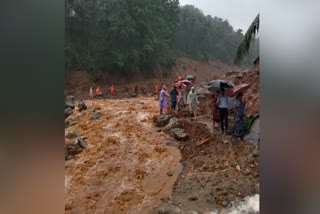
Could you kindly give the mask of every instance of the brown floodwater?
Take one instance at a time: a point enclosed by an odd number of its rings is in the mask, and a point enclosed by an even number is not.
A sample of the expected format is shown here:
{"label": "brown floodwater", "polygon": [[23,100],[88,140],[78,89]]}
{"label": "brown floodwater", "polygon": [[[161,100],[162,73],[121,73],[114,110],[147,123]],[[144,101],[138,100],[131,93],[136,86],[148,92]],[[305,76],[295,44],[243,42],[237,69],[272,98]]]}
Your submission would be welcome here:
{"label": "brown floodwater", "polygon": [[[66,133],[76,130],[80,130],[80,134],[88,143],[88,147],[73,159],[65,162],[65,213],[76,213],[148,213],[160,203],[160,199],[170,195],[174,184],[182,168],[180,150],[175,146],[167,146],[166,142],[175,141],[162,132],[156,132],[152,122],[152,116],[158,114],[158,102],[152,98],[139,97],[131,99],[105,100],[84,100],[89,109],[81,113],[75,109],[73,114],[69,118],[82,115],[76,124],[66,129]],[[102,116],[97,120],[89,120],[94,112]],[[66,139],[66,144],[73,141]],[[170,171],[172,176],[166,175]]]}

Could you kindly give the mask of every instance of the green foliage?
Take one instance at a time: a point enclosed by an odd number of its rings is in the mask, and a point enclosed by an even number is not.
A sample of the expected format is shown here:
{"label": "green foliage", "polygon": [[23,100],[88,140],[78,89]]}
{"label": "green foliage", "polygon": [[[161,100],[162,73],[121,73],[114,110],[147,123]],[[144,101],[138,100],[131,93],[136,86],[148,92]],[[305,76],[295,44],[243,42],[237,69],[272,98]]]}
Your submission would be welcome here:
{"label": "green foliage", "polygon": [[248,29],[243,39],[238,48],[235,60],[235,64],[239,64],[244,57],[249,52],[251,44],[258,33],[259,32],[259,28],[260,18],[259,14],[258,14]]}
{"label": "green foliage", "polygon": [[[226,63],[232,63],[237,50],[238,45],[243,39],[242,29],[234,30],[227,20],[217,17],[205,16],[201,10],[190,5],[184,5],[186,6],[180,7],[179,22],[175,32],[174,47],[182,52],[187,56],[199,60],[206,62],[210,60],[220,60]],[[252,55],[248,56],[243,62],[243,64],[250,65],[256,56],[253,55],[257,53],[258,44],[252,47]]]}
{"label": "green foliage", "polygon": [[66,69],[93,69],[92,65],[95,65],[94,69],[110,69],[115,68],[124,72],[131,72],[149,67],[159,63],[167,67],[175,65],[175,54],[171,46],[171,42],[173,35],[173,29],[175,29],[177,22],[177,15],[179,11],[179,1],[175,0],[94,0],[89,1],[83,0],[66,0],[66,62]]}
{"label": "green foliage", "polygon": [[[235,32],[227,21],[217,17],[206,16],[198,9],[193,6],[187,5],[180,8],[178,0],[66,0],[65,21],[65,64],[66,70],[86,70],[94,72],[99,70],[118,71],[126,73],[144,70],[151,70],[154,65],[159,64],[168,69],[176,65],[176,58],[180,56],[186,56],[207,62],[211,60],[220,60],[227,63],[232,62],[238,45],[244,38],[241,29]],[[254,59],[250,54],[243,61],[251,64]],[[253,46],[252,54],[256,53],[257,46]]]}
{"label": "green foliage", "polygon": [[248,117],[245,117],[244,122],[245,130],[245,134],[248,134],[250,132],[251,126],[252,126],[254,121],[258,118],[259,118],[259,114],[254,114],[256,115],[252,115]]}

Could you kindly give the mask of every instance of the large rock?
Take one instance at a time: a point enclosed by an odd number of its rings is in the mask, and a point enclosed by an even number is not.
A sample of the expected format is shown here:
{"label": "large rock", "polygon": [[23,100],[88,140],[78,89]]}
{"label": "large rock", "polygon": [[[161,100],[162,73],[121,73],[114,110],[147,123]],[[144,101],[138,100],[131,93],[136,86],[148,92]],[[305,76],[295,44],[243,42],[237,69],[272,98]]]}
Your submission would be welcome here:
{"label": "large rock", "polygon": [[171,117],[173,118],[170,118],[169,123],[162,129],[164,132],[168,132],[172,129],[177,127],[179,125],[178,120],[179,119],[175,117]]}
{"label": "large rock", "polygon": [[72,118],[70,121],[75,122],[76,122],[83,116],[81,115],[77,115],[77,116]]}
{"label": "large rock", "polygon": [[157,118],[156,122],[156,126],[159,127],[163,127],[167,125],[168,124],[171,117],[171,115],[159,115]]}
{"label": "large rock", "polygon": [[71,127],[72,126],[76,124],[76,121],[69,120],[71,121],[66,121],[65,124],[65,128]]}
{"label": "large rock", "polygon": [[74,96],[70,95],[66,97],[66,100],[69,101],[74,102]]}
{"label": "large rock", "polygon": [[87,107],[84,102],[80,102],[78,105],[78,110],[81,111],[88,109],[87,108]]}
{"label": "large rock", "polygon": [[100,114],[97,114],[97,113],[91,116],[93,117],[89,118],[92,120],[99,119],[100,118]]}
{"label": "large rock", "polygon": [[67,108],[71,108],[74,109],[75,106],[73,102],[69,100],[68,99],[65,103],[65,107]]}
{"label": "large rock", "polygon": [[66,145],[65,148],[65,160],[69,160],[73,158],[74,158],[75,155],[80,153],[82,151],[79,147],[78,145],[74,144],[68,144],[70,145]]}
{"label": "large rock", "polygon": [[84,148],[82,149],[87,148],[88,144],[88,143],[81,138],[79,140],[78,138],[77,144],[81,147],[79,148]]}
{"label": "large rock", "polygon": [[65,118],[66,118],[72,114],[73,110],[72,108],[66,108],[65,111]]}
{"label": "large rock", "polygon": [[80,136],[80,132],[78,130],[74,130],[76,131],[69,132],[65,137],[69,139],[75,138]]}
{"label": "large rock", "polygon": [[170,135],[174,137],[178,140],[183,141],[187,140],[189,137],[188,133],[185,132],[185,130],[179,128],[175,128],[170,131]]}

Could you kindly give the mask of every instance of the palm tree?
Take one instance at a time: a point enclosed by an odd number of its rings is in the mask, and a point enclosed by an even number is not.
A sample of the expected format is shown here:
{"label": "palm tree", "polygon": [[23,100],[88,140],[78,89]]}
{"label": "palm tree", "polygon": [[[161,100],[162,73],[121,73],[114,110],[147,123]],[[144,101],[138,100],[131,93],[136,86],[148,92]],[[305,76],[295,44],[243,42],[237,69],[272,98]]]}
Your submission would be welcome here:
{"label": "palm tree", "polygon": [[259,31],[259,21],[260,23],[259,13],[255,18],[245,34],[244,37],[243,41],[240,44],[237,51],[235,59],[235,64],[239,64],[245,55],[248,54],[252,38],[255,38]]}

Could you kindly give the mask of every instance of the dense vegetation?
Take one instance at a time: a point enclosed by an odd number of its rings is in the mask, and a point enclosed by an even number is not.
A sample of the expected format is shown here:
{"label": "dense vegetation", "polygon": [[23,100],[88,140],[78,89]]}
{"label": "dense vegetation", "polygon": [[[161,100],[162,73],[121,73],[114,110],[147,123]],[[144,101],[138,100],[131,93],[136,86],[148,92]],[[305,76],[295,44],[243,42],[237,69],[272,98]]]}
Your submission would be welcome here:
{"label": "dense vegetation", "polygon": [[[238,47],[243,38],[242,30],[235,31],[226,20],[216,17],[206,16],[198,9],[193,6],[188,5],[181,7],[178,0],[82,0],[66,0],[65,20],[66,36],[65,52],[66,58],[66,70],[80,69],[92,71],[100,70],[130,72],[149,69],[158,63],[168,68],[175,65],[175,59],[180,56],[186,56],[200,60],[220,60],[226,63],[232,63]],[[252,45],[249,56],[244,59],[244,64],[252,63],[258,52],[258,41]]]}

